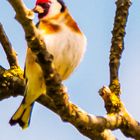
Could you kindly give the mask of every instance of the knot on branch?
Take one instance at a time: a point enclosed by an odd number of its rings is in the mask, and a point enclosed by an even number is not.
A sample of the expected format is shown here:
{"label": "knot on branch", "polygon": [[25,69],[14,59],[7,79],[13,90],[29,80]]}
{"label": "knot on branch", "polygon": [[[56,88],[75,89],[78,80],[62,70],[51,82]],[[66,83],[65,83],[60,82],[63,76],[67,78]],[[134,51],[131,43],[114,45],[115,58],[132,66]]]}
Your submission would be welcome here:
{"label": "knot on branch", "polygon": [[28,10],[26,16],[27,19],[32,20],[34,19],[34,12],[32,10]]}
{"label": "knot on branch", "polygon": [[[16,13],[15,20],[16,18],[19,22],[21,20],[22,23],[26,23],[26,24],[34,19],[34,12],[32,10],[26,9],[26,11],[23,11],[26,13],[21,15],[21,16],[25,16],[23,18],[27,20],[24,21],[20,19],[22,18],[18,17],[20,15],[17,14]],[[22,6],[22,8],[23,8],[23,7]]]}
{"label": "knot on branch", "polygon": [[117,96],[113,93],[111,91],[108,87],[105,86],[99,90],[99,93],[101,97],[102,97],[105,103],[105,107],[106,109],[108,114],[115,113],[116,113],[120,112],[121,108],[122,105],[118,96]]}

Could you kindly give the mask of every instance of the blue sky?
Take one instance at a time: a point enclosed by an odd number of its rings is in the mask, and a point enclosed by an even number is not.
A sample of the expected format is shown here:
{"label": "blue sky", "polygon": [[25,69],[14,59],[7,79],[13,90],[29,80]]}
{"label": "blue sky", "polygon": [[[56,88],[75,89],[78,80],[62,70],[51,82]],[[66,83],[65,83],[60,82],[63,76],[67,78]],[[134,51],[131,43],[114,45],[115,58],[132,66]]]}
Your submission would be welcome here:
{"label": "blue sky", "polygon": [[[90,0],[82,1],[80,0],[72,1],[64,0],[69,9],[72,15],[75,19],[80,27],[86,35],[88,42],[86,53],[84,58],[81,64],[69,79],[65,83],[68,89],[70,100],[86,111],[92,114],[97,115],[105,115],[106,112],[104,108],[104,104],[97,91],[104,85],[108,85],[109,81],[109,69],[108,65],[109,61],[109,53],[111,42],[111,31],[113,26],[115,11],[115,4],[114,0]],[[12,127],[8,124],[8,121],[19,105],[23,97],[19,97],[13,98],[11,97],[10,99],[4,100],[0,102],[0,123],[1,139],[6,140],[10,138],[12,140],[29,140],[33,139],[35,140],[39,139],[52,140],[89,140],[82,135],[71,125],[67,123],[63,123],[59,117],[55,114],[41,105],[37,103],[35,105],[32,116],[31,125],[27,130],[23,131],[18,126]],[[138,120],[140,121],[140,111],[137,109],[140,104],[139,100],[140,70],[140,62],[139,64],[140,56],[140,16],[139,11],[140,5],[139,0],[134,0],[132,5],[130,9],[130,13],[126,29],[125,44],[125,49],[122,57],[119,75],[122,89],[122,93],[121,98],[129,112]],[[11,42],[18,54],[19,63],[22,68],[24,67],[24,63],[26,46],[26,42],[24,38],[24,33],[20,25],[14,18],[15,14],[12,8],[6,0],[1,0],[0,7],[0,20],[3,24]],[[0,64],[8,69],[8,64],[4,53],[0,45]],[[35,0],[24,0],[28,8],[33,8],[34,6]],[[115,133],[119,140],[125,140],[126,138],[118,131],[113,133]]]}

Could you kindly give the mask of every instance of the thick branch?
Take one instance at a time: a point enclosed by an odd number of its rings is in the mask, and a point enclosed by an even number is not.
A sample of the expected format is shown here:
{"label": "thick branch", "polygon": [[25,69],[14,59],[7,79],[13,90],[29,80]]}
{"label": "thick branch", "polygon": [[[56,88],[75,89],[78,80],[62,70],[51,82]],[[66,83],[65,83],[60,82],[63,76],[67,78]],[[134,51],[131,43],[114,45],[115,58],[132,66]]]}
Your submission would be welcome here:
{"label": "thick branch", "polygon": [[4,99],[8,98],[12,95],[13,96],[22,95],[23,91],[24,93],[24,88],[23,73],[21,70],[22,69],[16,68],[18,69],[13,69],[7,70],[0,66],[0,101]]}
{"label": "thick branch", "polygon": [[117,0],[116,5],[117,6],[115,19],[114,23],[114,27],[112,33],[113,37],[112,38],[112,43],[110,53],[110,87],[111,91],[118,95],[120,94],[120,86],[118,74],[119,72],[120,61],[124,47],[124,42],[125,30],[126,22],[127,24],[128,11],[131,4],[131,1],[129,0]]}
{"label": "thick branch", "polygon": [[[108,129],[113,130],[119,128],[123,131],[125,135],[133,137],[139,139],[139,134],[137,130],[139,130],[139,126],[137,122],[128,114],[120,100],[115,94],[110,94],[112,93],[111,91],[107,92],[107,97],[112,97],[108,99],[115,105],[113,106],[112,111],[114,109],[117,104],[118,106],[119,104],[117,112],[115,109],[116,114],[111,115],[111,109],[109,109],[109,114],[105,117],[97,117],[89,114],[70,102],[69,99],[68,95],[67,95],[64,87],[61,83],[61,79],[52,66],[52,62],[53,60],[51,55],[47,53],[46,47],[44,42],[42,38],[38,33],[36,28],[32,22],[31,20],[32,16],[31,12],[24,6],[21,0],[9,0],[9,1],[14,8],[16,12],[16,17],[23,27],[25,32],[28,45],[37,56],[38,58],[38,62],[42,68],[45,77],[47,88],[47,96],[43,96],[38,99],[38,100],[42,104],[49,108],[56,113],[61,117],[63,121],[68,122],[69,122],[75,126],[82,134],[88,137],[93,140],[115,140],[114,136],[108,130]],[[133,127],[135,131],[132,130],[131,133],[126,130],[122,129],[129,126],[130,125]],[[115,104],[114,101],[114,96],[115,98]],[[124,125],[127,123],[129,125]]]}
{"label": "thick branch", "polygon": [[[106,110],[108,111],[108,115],[110,116],[110,115],[115,117],[115,121],[117,121],[116,123],[115,123],[118,128],[122,131],[125,136],[133,138],[137,140],[140,140],[140,126],[139,122],[136,121],[127,111],[125,107],[122,102],[121,102],[119,97],[113,93],[111,91],[108,87],[104,87],[99,91],[105,103]],[[117,119],[118,117],[118,120]]]}
{"label": "thick branch", "polygon": [[[118,113],[114,114],[111,112],[105,117],[97,117],[93,115],[90,115],[82,110],[81,109],[70,102],[66,100],[68,100],[67,94],[64,93],[63,97],[62,102],[68,103],[67,108],[64,107],[66,106],[61,105],[57,105],[56,106],[55,101],[57,101],[50,98],[47,97],[49,96],[41,96],[38,100],[38,102],[50,109],[54,112],[60,115],[63,120],[63,121],[67,121],[71,123],[75,126],[76,126],[79,131],[93,140],[98,138],[98,140],[111,140],[109,139],[115,140],[115,139],[107,129],[113,130],[119,128],[121,129],[126,136],[135,138],[136,139],[140,139],[140,127],[139,123],[132,118],[128,113],[125,108],[123,104],[118,97],[112,93],[111,92],[108,87],[102,87],[104,88],[100,90],[100,94],[101,94],[105,102],[109,103],[108,104],[107,108],[112,108],[112,109],[116,108],[118,111]],[[0,100],[13,96],[23,95],[25,86],[24,84],[23,73],[22,71],[17,69],[16,71],[8,70],[8,71],[1,67],[0,68],[0,96]],[[61,108],[64,108],[63,112],[59,112]]]}
{"label": "thick branch", "polygon": [[12,46],[7,36],[6,35],[6,34],[1,23],[0,24],[0,42],[2,45],[5,52],[7,56],[7,57],[10,67],[18,67],[17,56],[16,58],[16,53],[12,47]]}
{"label": "thick branch", "polygon": [[[73,104],[68,100],[68,96],[65,92],[63,85],[61,83],[61,79],[52,66],[52,60],[53,60],[51,55],[47,53],[44,41],[38,33],[36,28],[32,22],[31,20],[32,16],[31,11],[28,10],[23,4],[21,0],[9,0],[10,4],[12,5],[16,12],[16,19],[20,22],[23,27],[25,32],[28,45],[37,56],[38,58],[38,62],[42,68],[45,77],[47,88],[47,94],[51,99],[53,102],[55,106],[54,108],[50,107],[52,110],[61,116],[62,120],[67,121],[71,123],[83,134],[94,140],[95,139],[101,140],[106,139],[106,140],[115,139],[108,130],[106,130],[104,125],[102,125],[102,121],[110,123],[104,118],[99,117],[93,117],[89,115]],[[47,106],[48,108],[48,104],[46,104]]]}
{"label": "thick branch", "polygon": [[[109,129],[114,130],[114,129],[116,126],[116,121],[117,123],[119,119],[114,117],[115,116],[97,117],[93,115],[90,115],[75,105],[68,101],[68,97],[64,90],[60,92],[64,94],[62,95],[55,100],[44,95],[41,96],[37,101],[46,107],[50,109],[54,112],[61,116],[62,120],[66,122],[69,122],[75,126],[80,132],[93,140],[98,138],[98,140],[110,140],[110,138],[113,140],[115,140],[114,136],[106,129]],[[12,96],[16,96],[21,95],[23,96],[25,86],[24,84],[23,73],[22,71],[18,69],[14,69],[14,71],[10,70],[8,70],[8,71],[1,67],[0,68],[0,100],[2,100],[8,98]],[[62,98],[61,104],[62,105],[58,104],[57,105],[59,98]],[[66,105],[67,103],[67,107]]]}

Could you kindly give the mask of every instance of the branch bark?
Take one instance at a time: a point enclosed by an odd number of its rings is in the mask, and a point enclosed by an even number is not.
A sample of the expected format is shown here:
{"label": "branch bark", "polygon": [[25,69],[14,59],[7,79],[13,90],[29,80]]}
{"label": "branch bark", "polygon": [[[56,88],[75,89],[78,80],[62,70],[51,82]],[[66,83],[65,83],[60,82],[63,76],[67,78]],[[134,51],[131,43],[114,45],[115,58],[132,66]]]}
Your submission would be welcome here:
{"label": "branch bark", "polygon": [[[105,102],[105,106],[107,110],[108,114],[104,117],[102,117],[91,115],[84,111],[80,108],[69,101],[69,97],[65,90],[65,87],[61,84],[61,79],[55,70],[52,66],[53,57],[48,53],[46,49],[45,44],[41,36],[38,32],[33,22],[32,23],[33,13],[23,4],[22,0],[8,0],[16,12],[16,18],[20,23],[23,27],[28,45],[37,56],[38,58],[38,62],[42,68],[44,73],[47,87],[47,96],[43,95],[37,100],[40,103],[50,109],[54,112],[59,115],[64,122],[68,122],[75,126],[82,134],[93,140],[114,140],[116,139],[109,130],[121,129],[126,136],[131,137],[136,139],[140,139],[140,128],[139,123],[132,118],[128,113],[124,106],[119,97],[120,89],[119,85],[119,93],[117,90],[118,88],[114,88],[114,82],[117,78],[118,83],[118,75],[119,63],[121,55],[123,49],[118,49],[119,45],[124,43],[123,42],[124,35],[120,37],[122,37],[120,42],[118,35],[112,39],[112,47],[110,58],[110,69],[111,77],[110,88],[104,87],[100,90],[100,94]],[[0,66],[0,100],[7,98],[11,96],[23,95],[24,89],[24,84],[23,73],[21,69],[14,69],[6,70]],[[127,19],[128,9],[130,5],[129,0],[118,0],[116,4],[117,4],[117,8],[116,17],[115,23],[118,21],[118,14],[120,19],[119,11],[124,9],[125,12],[121,11],[125,16],[121,17],[120,24],[122,20],[124,20],[123,24],[124,26],[121,25],[120,27],[124,32]],[[113,43],[117,38],[117,43],[113,44]],[[116,29],[113,35],[117,34]],[[118,85],[115,81],[115,86]],[[119,35],[123,34],[122,31]],[[114,28],[116,27],[114,23]]]}
{"label": "branch bark", "polygon": [[119,74],[120,61],[122,54],[122,53],[124,49],[124,43],[125,29],[127,21],[129,10],[129,8],[131,4],[131,0],[117,0],[116,3],[117,8],[116,9],[116,13],[114,23],[114,27],[112,33],[112,43],[110,53],[110,64],[109,62],[110,68],[110,84],[109,86],[111,90],[115,94],[119,96],[121,92],[120,91],[120,86],[119,77],[118,72]]}
{"label": "branch bark", "polygon": [[109,62],[110,70],[110,80],[109,91],[108,89],[104,87],[100,90],[100,94],[104,100],[105,104],[105,107],[109,115],[110,114],[117,114],[117,116],[122,117],[122,122],[120,126],[119,127],[122,132],[125,136],[134,138],[137,140],[139,140],[140,138],[140,125],[128,112],[121,101],[120,98],[121,88],[120,90],[119,73],[120,61],[124,47],[124,43],[125,29],[129,12],[129,8],[131,4],[131,0],[117,0],[116,2],[116,6],[117,6],[114,24],[114,27],[112,33],[112,43],[110,53],[110,64]]}
{"label": "branch bark", "polygon": [[[42,68],[46,80],[47,90],[47,95],[51,98],[55,105],[55,113],[59,114],[63,121],[66,121],[71,123],[83,134],[87,136],[92,139],[96,139],[98,136],[98,139],[111,139],[109,138],[115,139],[114,136],[109,133],[109,131],[104,129],[104,127],[101,127],[100,121],[95,121],[93,120],[98,120],[95,116],[93,117],[89,115],[78,107],[70,102],[69,99],[68,95],[66,94],[64,86],[61,83],[61,79],[55,70],[52,66],[52,60],[53,62],[52,56],[48,53],[46,49],[45,44],[41,36],[38,32],[35,26],[31,20],[32,16],[33,16],[31,11],[26,8],[22,1],[18,0],[9,0],[10,3],[16,12],[16,18],[20,23],[24,29],[28,45],[37,56],[38,58],[38,62]],[[90,123],[91,121],[95,123],[94,127],[92,128]],[[100,131],[98,134],[99,125],[96,125],[96,123],[100,123]],[[105,118],[99,119],[104,121]]]}
{"label": "branch bark", "polygon": [[12,46],[7,36],[6,35],[6,34],[1,23],[0,24],[0,42],[2,45],[7,57],[10,67],[18,67],[18,63],[16,55],[16,53],[12,47]]}
{"label": "branch bark", "polygon": [[110,116],[114,116],[115,119],[114,120],[116,121],[114,127],[115,127],[114,129],[118,128],[119,129],[121,130],[123,134],[127,137],[129,137],[133,138],[137,140],[140,140],[140,123],[138,122],[130,115],[122,102],[119,97],[112,92],[111,91],[108,87],[103,87],[99,92],[103,99],[105,103],[105,107],[108,113],[107,115]]}

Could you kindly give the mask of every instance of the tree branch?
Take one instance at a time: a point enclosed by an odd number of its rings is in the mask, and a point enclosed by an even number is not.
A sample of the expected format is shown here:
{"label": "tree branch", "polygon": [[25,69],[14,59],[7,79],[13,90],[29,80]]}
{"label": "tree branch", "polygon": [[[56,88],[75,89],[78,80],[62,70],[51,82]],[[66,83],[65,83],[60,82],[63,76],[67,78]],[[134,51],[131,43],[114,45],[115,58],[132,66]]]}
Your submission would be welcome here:
{"label": "tree branch", "polygon": [[16,55],[16,53],[12,47],[12,46],[7,36],[6,35],[6,34],[1,23],[0,24],[0,42],[2,45],[7,57],[10,67],[18,67],[18,63]]}
{"label": "tree branch", "polygon": [[118,76],[119,71],[120,61],[122,54],[122,53],[124,49],[124,43],[125,29],[127,21],[129,11],[128,13],[128,11],[131,4],[131,0],[117,0],[116,3],[117,8],[116,10],[116,14],[114,22],[114,27],[112,33],[112,43],[110,53],[110,84],[109,86],[112,92],[119,96],[120,95],[120,91],[119,74]]}
{"label": "tree branch", "polygon": [[[54,101],[54,98],[50,98],[47,96],[43,95],[36,101],[43,105],[59,115],[63,121],[68,122],[69,122],[75,126],[82,134],[88,137],[93,140],[98,138],[98,140],[110,140],[110,138],[113,140],[115,140],[115,137],[106,129],[112,129],[112,131],[115,127],[115,121],[116,123],[114,116],[100,117],[92,115],[89,114],[84,111],[75,105],[71,103],[68,99],[68,95],[62,89],[61,93],[63,93],[63,95],[59,95]],[[24,82],[23,76],[23,72],[21,71],[6,70],[4,68],[0,67],[0,100],[2,100],[10,97],[13,96],[23,95],[25,87]],[[59,100],[61,101],[56,101]],[[60,102],[59,104],[57,103]]]}
{"label": "tree branch", "polygon": [[138,140],[140,139],[140,125],[127,111],[125,107],[121,101],[119,95],[120,95],[120,91],[119,74],[118,76],[119,71],[120,61],[124,47],[124,43],[125,29],[127,21],[129,9],[131,2],[130,0],[117,0],[116,2],[116,6],[117,6],[115,19],[114,23],[114,27],[112,33],[113,37],[112,38],[112,43],[110,53],[110,83],[109,88],[107,87],[103,87],[99,92],[103,99],[105,103],[105,107],[107,111],[108,115],[112,115],[117,117],[119,118],[118,125],[116,128],[118,127],[122,132],[125,136],[134,138]]}
{"label": "tree branch", "polygon": [[[115,129],[118,128],[119,128],[125,136],[133,138],[137,140],[139,140],[140,138],[140,123],[135,120],[128,112],[118,96],[111,92],[111,90],[107,87],[103,87],[99,92],[103,99],[104,100],[106,109],[108,113],[107,115],[110,116],[114,116],[114,121],[111,122],[116,124],[117,125],[113,125],[115,126]],[[115,122],[116,120],[116,123]]]}
{"label": "tree branch", "polygon": [[[25,32],[28,45],[37,56],[38,58],[38,62],[42,68],[43,71],[45,76],[47,88],[47,94],[53,101],[56,107],[56,108],[55,112],[61,116],[62,120],[70,122],[77,127],[77,129],[85,135],[92,139],[96,139],[97,134],[99,139],[109,138],[112,136],[107,134],[110,134],[106,132],[108,132],[108,131],[103,129],[103,130],[102,134],[95,132],[96,129],[94,129],[90,128],[90,120],[92,120],[92,117],[89,117],[89,115],[73,104],[68,100],[68,96],[65,92],[64,87],[61,83],[61,79],[57,73],[52,67],[52,57],[49,53],[48,54],[46,49],[45,44],[42,38],[38,33],[36,28],[32,22],[31,20],[32,16],[31,11],[26,8],[22,1],[16,0],[9,0],[10,4],[12,5],[16,12],[16,19],[20,22],[23,27]],[[91,134],[90,130],[94,130]],[[115,139],[113,136],[111,138]]]}
{"label": "tree branch", "polygon": [[[100,94],[105,102],[108,113],[106,117],[102,117],[91,115],[81,109],[77,106],[70,102],[68,95],[65,90],[65,87],[61,83],[61,79],[55,70],[52,66],[53,57],[47,52],[45,44],[41,36],[38,32],[36,28],[31,19],[33,18],[33,13],[27,9],[21,0],[8,0],[16,12],[16,18],[20,23],[24,29],[28,45],[37,56],[38,58],[38,62],[42,68],[45,77],[47,88],[47,95],[42,95],[37,101],[59,115],[63,121],[68,122],[72,124],[84,135],[93,140],[115,140],[116,138],[112,135],[108,129],[112,130],[120,128],[125,135],[138,139],[140,139],[139,133],[140,128],[138,123],[128,114],[123,104],[117,96],[108,88],[104,88],[100,90]],[[0,66],[0,100],[11,96],[23,95],[24,89],[24,85],[23,72],[19,69],[10,70],[6,70]],[[132,126],[133,130],[130,130],[129,126]],[[129,129],[123,129],[127,126]],[[2,91],[5,87],[7,88]]]}

